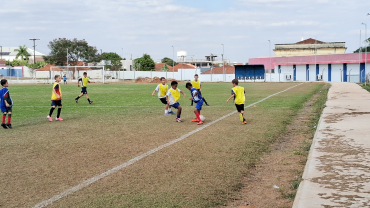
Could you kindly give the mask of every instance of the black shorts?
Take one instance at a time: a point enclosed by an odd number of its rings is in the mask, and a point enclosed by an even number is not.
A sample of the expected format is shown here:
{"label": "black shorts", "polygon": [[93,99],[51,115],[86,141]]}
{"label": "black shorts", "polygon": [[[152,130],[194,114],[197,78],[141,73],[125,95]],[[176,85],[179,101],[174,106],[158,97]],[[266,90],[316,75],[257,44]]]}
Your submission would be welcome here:
{"label": "black shorts", "polygon": [[159,98],[162,103],[166,105],[167,105],[167,101],[166,98]]}
{"label": "black shorts", "polygon": [[236,108],[238,112],[244,111],[244,104],[239,104],[241,105],[235,104]]}
{"label": "black shorts", "polygon": [[60,100],[52,100],[51,102],[51,106],[62,106],[62,101]]}
{"label": "black shorts", "polygon": [[87,88],[86,87],[82,87],[81,89],[81,93],[85,94],[89,94],[87,92]]}

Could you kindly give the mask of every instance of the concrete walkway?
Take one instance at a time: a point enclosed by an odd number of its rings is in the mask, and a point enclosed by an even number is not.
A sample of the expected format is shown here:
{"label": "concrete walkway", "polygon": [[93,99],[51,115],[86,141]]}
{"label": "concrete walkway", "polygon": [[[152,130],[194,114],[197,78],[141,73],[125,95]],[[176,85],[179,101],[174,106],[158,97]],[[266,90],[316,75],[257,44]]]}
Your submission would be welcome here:
{"label": "concrete walkway", "polygon": [[353,83],[331,83],[332,85],[329,91],[326,106],[320,119],[310,152],[303,176],[303,180],[300,185],[293,206],[294,208],[343,207],[370,207],[370,93]]}

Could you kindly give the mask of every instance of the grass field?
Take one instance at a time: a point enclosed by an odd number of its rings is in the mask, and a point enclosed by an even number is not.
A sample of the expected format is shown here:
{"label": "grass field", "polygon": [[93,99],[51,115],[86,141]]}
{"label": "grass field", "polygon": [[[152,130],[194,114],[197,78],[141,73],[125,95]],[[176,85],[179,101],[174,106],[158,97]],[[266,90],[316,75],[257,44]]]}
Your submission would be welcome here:
{"label": "grass field", "polygon": [[[128,161],[133,158],[161,145],[171,141],[199,127],[190,120],[194,118],[193,109],[190,105],[189,92],[185,88],[183,82],[178,87],[187,94],[187,98],[181,98],[179,103],[183,106],[182,123],[175,123],[175,116],[164,116],[164,105],[155,97],[150,96],[156,84],[90,84],[87,90],[94,103],[90,106],[84,97],[76,104],[73,99],[81,92],[77,85],[62,85],[63,99],[62,122],[55,121],[49,122],[46,117],[50,108],[51,85],[10,85],[9,88],[14,102],[12,122],[13,130],[1,130],[0,147],[0,207],[31,207],[89,179]],[[322,85],[313,83],[305,83],[268,99],[246,110],[247,125],[241,125],[236,113],[200,131],[181,141],[155,153],[121,170],[53,203],[50,207],[216,207],[225,205],[229,201],[238,197],[238,192],[242,186],[242,178],[263,153],[269,151],[270,145],[283,133],[295,114],[302,106]],[[211,106],[204,106],[202,114],[206,117],[205,125],[235,110],[235,105],[225,102],[230,95],[232,85],[223,83],[203,83],[203,94]],[[299,83],[242,83],[246,90],[246,106],[270,95],[294,86]]]}

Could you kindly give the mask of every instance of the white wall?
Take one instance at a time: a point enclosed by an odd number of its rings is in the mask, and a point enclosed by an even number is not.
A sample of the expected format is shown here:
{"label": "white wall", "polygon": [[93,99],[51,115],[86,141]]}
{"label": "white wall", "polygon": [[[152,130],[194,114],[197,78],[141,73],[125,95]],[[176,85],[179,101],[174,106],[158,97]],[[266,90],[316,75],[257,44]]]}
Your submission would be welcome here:
{"label": "white wall", "polygon": [[306,66],[305,64],[303,65],[296,65],[296,80],[299,81],[306,81]]}
{"label": "white wall", "polygon": [[343,78],[341,75],[342,74],[341,70],[343,69],[343,64],[332,64],[331,67],[332,68],[331,75],[331,81],[334,82],[341,82]]}

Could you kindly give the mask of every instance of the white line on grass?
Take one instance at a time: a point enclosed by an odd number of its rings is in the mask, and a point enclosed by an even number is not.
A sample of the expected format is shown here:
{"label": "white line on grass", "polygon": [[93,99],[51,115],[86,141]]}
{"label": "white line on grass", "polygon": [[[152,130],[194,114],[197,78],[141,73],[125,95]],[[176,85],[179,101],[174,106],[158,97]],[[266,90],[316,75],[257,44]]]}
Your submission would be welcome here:
{"label": "white line on grass", "polygon": [[[160,150],[178,142],[188,137],[189,136],[198,132],[209,126],[214,124],[236,113],[238,111],[234,111],[230,113],[219,118],[192,131],[178,138],[160,146],[149,151],[130,160],[105,172],[101,174],[91,178],[59,194],[34,206],[33,208],[41,208],[47,206],[60,199],[80,190],[81,189],[97,181],[118,171],[133,164],[138,161]],[[264,101],[269,98],[279,94],[287,91],[302,84],[301,83],[294,86],[288,88],[284,90],[268,96],[260,100],[245,107],[248,108],[254,105]]]}

